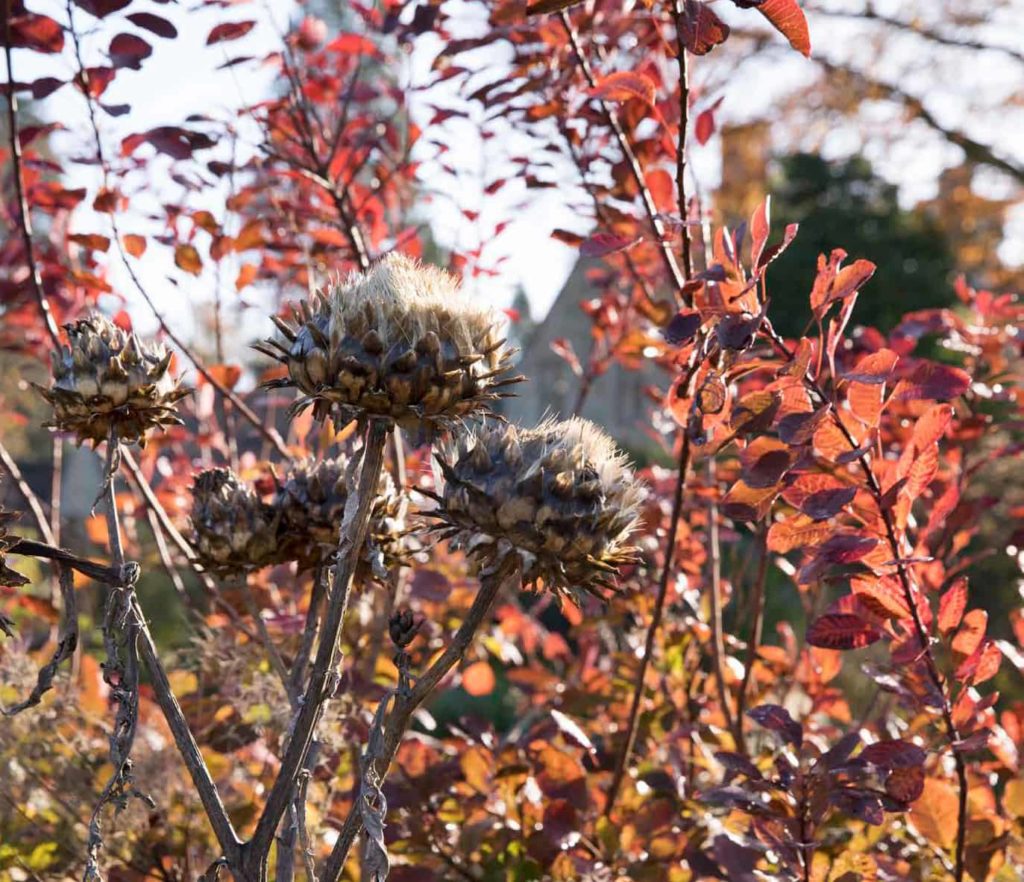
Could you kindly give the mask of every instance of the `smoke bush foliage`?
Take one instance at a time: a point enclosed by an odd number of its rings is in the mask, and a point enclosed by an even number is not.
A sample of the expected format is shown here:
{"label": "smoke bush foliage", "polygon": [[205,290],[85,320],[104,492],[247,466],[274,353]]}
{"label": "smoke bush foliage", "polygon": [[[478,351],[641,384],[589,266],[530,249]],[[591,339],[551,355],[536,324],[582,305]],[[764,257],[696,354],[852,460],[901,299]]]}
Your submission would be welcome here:
{"label": "smoke bush foliage", "polygon": [[[713,225],[714,198],[689,173],[688,158],[714,135],[721,97],[747,85],[726,75],[739,53],[812,50],[807,20],[796,0],[469,2],[459,14],[436,2],[349,3],[337,28],[305,10],[271,52],[246,52],[250,31],[271,29],[268,11],[209,0],[190,12],[226,68],[271,67],[278,75],[272,95],[231,118],[198,114],[141,130],[118,85],[144,76],[151,54],[174,53],[182,18],[131,0],[76,0],[38,12],[12,2],[3,26],[7,71],[0,341],[43,388],[34,408],[6,388],[2,456],[10,490],[0,533],[0,878],[280,880],[731,880],[1018,879],[1024,865],[1022,610],[990,625],[986,608],[1005,608],[1015,586],[972,579],[984,557],[1020,546],[1021,306],[1015,296],[956,283],[956,304],[910,312],[884,332],[858,324],[856,302],[876,271],[871,254],[821,253],[787,337],[775,330],[771,263],[802,235],[796,223],[773,230],[768,198],[735,230]],[[650,391],[648,432],[664,456],[635,473],[601,429],[575,418],[513,428],[492,411],[521,378],[511,376],[505,319],[479,298],[502,264],[495,248],[511,219],[480,211],[512,187],[557,191],[589,232],[554,235],[597,263],[588,275],[589,353],[555,344],[579,384],[578,411],[601,373],[657,365],[663,381]],[[455,137],[472,121],[486,142],[517,145],[481,185],[481,206],[460,205],[467,232],[444,271],[416,262],[438,250],[424,235],[420,204],[460,172],[447,162]],[[72,517],[42,485],[61,487],[61,439],[90,443],[104,459],[94,515]],[[940,125],[920,101],[892,86],[884,94],[980,162],[1019,182],[1024,172],[977,139]],[[191,344],[143,277],[140,260],[168,275],[210,335]],[[421,118],[402,56],[434,47],[430,83],[463,96]],[[9,451],[41,421],[54,426],[53,480],[40,481]],[[18,105],[56,94],[82,111],[79,122],[33,121]],[[167,639],[161,624],[180,616],[187,626]]]}

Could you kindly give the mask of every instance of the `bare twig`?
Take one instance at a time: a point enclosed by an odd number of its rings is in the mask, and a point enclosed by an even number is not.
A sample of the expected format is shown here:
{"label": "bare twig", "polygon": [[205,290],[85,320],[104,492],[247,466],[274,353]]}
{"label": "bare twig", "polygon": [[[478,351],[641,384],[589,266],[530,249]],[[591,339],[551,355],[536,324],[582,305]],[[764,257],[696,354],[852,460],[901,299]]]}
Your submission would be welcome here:
{"label": "bare twig", "polygon": [[609,818],[615,805],[635,743],[639,725],[639,717],[646,676],[653,656],[655,643],[662,619],[669,586],[674,568],[677,535],[682,514],[683,496],[691,455],[689,435],[683,431],[677,468],[672,508],[665,543],[663,566],[651,621],[647,630],[643,654],[634,679],[632,700],[624,739],[609,788],[603,814]]}
{"label": "bare twig", "polygon": [[7,98],[7,126],[20,230],[25,250],[25,258],[29,273],[30,283],[47,332],[56,351],[60,346],[59,330],[43,286],[41,275],[36,261],[29,206],[24,186],[22,163],[22,153],[17,120],[18,105],[13,71],[10,30],[10,19],[12,15],[10,0],[3,0],[3,24],[2,29],[8,81]]}
{"label": "bare twig", "polygon": [[752,596],[749,602],[753,609],[753,619],[747,650],[744,672],[737,700],[736,722],[737,732],[737,749],[741,752],[745,752],[743,731],[746,705],[754,666],[762,635],[765,600],[765,585],[767,573],[768,554],[767,543],[767,525],[762,525],[758,532],[759,560]]}
{"label": "bare twig", "polygon": [[[373,755],[364,758],[365,772],[383,781],[415,711],[463,657],[474,637],[489,613],[502,587],[516,582],[521,578],[516,563],[510,558],[506,558],[506,563],[498,569],[482,577],[479,590],[470,609],[455,635],[444,651],[423,675],[418,678],[411,689],[397,691]],[[337,882],[341,875],[351,847],[363,824],[364,817],[361,804],[364,794],[360,792],[345,821],[322,875],[323,882]]]}
{"label": "bare twig", "polygon": [[[725,679],[725,655],[722,607],[721,563],[720,532],[718,518],[719,511],[716,498],[713,494],[708,503],[708,557],[711,619],[711,637],[712,663],[722,712],[727,728],[735,734],[736,730]],[[714,458],[709,458],[707,465],[709,484],[716,494],[718,491],[715,463]]]}
{"label": "bare twig", "polygon": [[58,544],[40,501],[25,479],[17,463],[3,444],[0,441],[0,462],[13,480],[19,492],[28,506],[41,536],[45,542],[51,545]]}

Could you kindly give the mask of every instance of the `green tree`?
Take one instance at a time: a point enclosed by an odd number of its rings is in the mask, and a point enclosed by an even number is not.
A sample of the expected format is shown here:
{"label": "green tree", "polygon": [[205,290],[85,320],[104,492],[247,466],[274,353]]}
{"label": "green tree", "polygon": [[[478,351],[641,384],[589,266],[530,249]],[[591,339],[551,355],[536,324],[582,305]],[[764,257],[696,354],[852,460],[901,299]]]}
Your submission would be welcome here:
{"label": "green tree", "polygon": [[906,312],[951,304],[955,297],[952,289],[953,257],[943,234],[923,211],[902,209],[898,203],[896,187],[875,174],[868,160],[858,156],[832,163],[815,154],[799,153],[781,158],[771,189],[773,222],[777,224],[800,222],[799,235],[770,271],[774,321],[780,333],[793,336],[801,334],[808,318],[807,298],[813,283],[817,256],[842,246],[852,258],[868,258],[879,267],[860,297],[854,321],[884,330],[891,329]]}

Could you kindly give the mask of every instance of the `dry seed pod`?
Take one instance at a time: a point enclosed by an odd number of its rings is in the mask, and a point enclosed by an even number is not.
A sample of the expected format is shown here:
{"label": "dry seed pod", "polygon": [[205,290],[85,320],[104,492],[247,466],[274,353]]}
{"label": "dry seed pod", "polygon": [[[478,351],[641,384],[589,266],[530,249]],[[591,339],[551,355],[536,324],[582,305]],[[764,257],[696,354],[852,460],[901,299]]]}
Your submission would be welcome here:
{"label": "dry seed pod", "polygon": [[496,566],[507,553],[519,554],[525,584],[542,580],[545,586],[559,592],[616,590],[611,579],[618,565],[632,561],[636,551],[629,541],[637,525],[641,488],[614,442],[590,421],[574,418],[567,421],[548,420],[529,430],[503,424],[477,426],[443,448],[437,458],[445,481],[435,516],[444,523],[443,533],[458,540],[481,565]]}
{"label": "dry seed pod", "polygon": [[355,274],[301,305],[294,324],[274,320],[287,342],[268,341],[255,347],[288,367],[288,376],[266,385],[297,388],[303,395],[293,407],[295,413],[312,404],[317,420],[332,416],[338,424],[363,415],[387,418],[408,429],[429,434],[461,417],[486,409],[491,401],[504,395],[500,390],[522,378],[507,376],[511,353],[500,333],[501,321],[491,309],[474,303],[459,290],[456,278],[437,268],[425,266],[399,254],[390,254],[365,273]]}
{"label": "dry seed pod", "polygon": [[[300,567],[311,567],[325,562],[337,549],[341,524],[348,495],[347,478],[349,459],[344,455],[320,461],[310,458],[292,464],[272,503],[279,518],[279,559],[284,560],[298,560]],[[372,565],[378,556],[385,567],[397,565],[402,557],[402,538],[404,531],[404,502],[387,472],[382,472],[377,494],[371,513],[365,562]]]}
{"label": "dry seed pod", "polygon": [[274,563],[278,548],[278,520],[272,507],[262,502],[254,490],[245,484],[229,469],[215,468],[198,473],[193,488],[192,522],[196,549],[203,565],[214,571],[225,574],[240,573]]}
{"label": "dry seed pod", "polygon": [[70,345],[52,353],[53,381],[49,389],[37,387],[55,411],[49,426],[76,434],[79,443],[90,440],[94,445],[108,439],[113,426],[121,441],[143,443],[148,430],[182,423],[175,413],[175,404],[189,392],[180,388],[169,370],[171,355],[161,344],[143,344],[133,332],[127,332],[103,316],[96,314],[65,327]]}

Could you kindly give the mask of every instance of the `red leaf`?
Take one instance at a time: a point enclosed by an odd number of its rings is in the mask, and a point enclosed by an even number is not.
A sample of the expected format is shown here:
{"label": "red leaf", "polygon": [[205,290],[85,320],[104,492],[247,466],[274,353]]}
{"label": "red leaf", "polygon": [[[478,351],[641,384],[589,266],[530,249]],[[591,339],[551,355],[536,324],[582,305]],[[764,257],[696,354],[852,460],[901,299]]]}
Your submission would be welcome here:
{"label": "red leaf", "polygon": [[629,249],[639,242],[639,238],[631,240],[610,233],[597,233],[582,242],[580,246],[580,254],[585,257],[599,257]]}
{"label": "red leaf", "polygon": [[239,39],[247,34],[255,25],[255,21],[247,20],[247,21],[223,23],[215,26],[210,32],[207,38],[206,45],[211,45],[227,41]]}
{"label": "red leaf", "polygon": [[811,45],[808,25],[805,15],[796,0],[766,0],[756,7],[781,34],[786,37],[792,47],[807,57],[811,55]]}
{"label": "red leaf", "polygon": [[67,238],[72,241],[81,246],[88,249],[104,252],[108,250],[111,241],[105,236],[97,234],[72,234]]}
{"label": "red leaf", "polygon": [[971,681],[972,685],[977,686],[997,675],[1002,660],[1002,653],[998,645],[993,641],[987,640],[979,651],[979,655]]}
{"label": "red leaf", "polygon": [[808,644],[822,648],[842,650],[863,648],[876,642],[883,636],[880,631],[856,615],[844,613],[827,613],[816,619],[808,629],[806,639]]}
{"label": "red leaf", "polygon": [[632,99],[638,99],[651,106],[655,104],[656,92],[654,83],[647,76],[634,72],[623,71],[613,73],[601,79],[590,92],[593,97],[614,102],[625,102]]}
{"label": "red leaf", "polygon": [[417,568],[414,573],[410,582],[410,593],[414,598],[435,603],[444,602],[450,596],[453,586],[449,579],[442,573],[437,570]]}
{"label": "red leaf", "polygon": [[751,265],[758,267],[770,232],[770,214],[771,198],[769,194],[752,213],[750,221],[751,245]]}
{"label": "red leaf", "polygon": [[374,43],[368,38],[359,34],[341,33],[324,48],[328,50],[350,56],[359,55],[376,55],[377,49]]}
{"label": "red leaf", "polygon": [[896,580],[889,578],[863,578],[851,580],[851,588],[854,595],[865,610],[882,619],[906,620],[911,618],[911,613],[905,601],[901,586]]}
{"label": "red leaf", "polygon": [[940,363],[926,361],[921,363],[910,378],[899,381],[893,395],[898,401],[937,399],[954,399],[965,393],[969,387],[971,380],[970,375],[961,369]]}
{"label": "red leaf", "polygon": [[849,297],[859,290],[874,274],[876,265],[867,260],[857,260],[849,266],[840,268],[842,262],[847,255],[842,249],[833,249],[827,263],[823,254],[819,256],[817,276],[811,293],[810,304],[817,317],[822,317],[832,303]]}
{"label": "red leaf", "polygon": [[801,725],[794,720],[786,709],[778,705],[766,704],[752,709],[746,714],[761,726],[782,736],[785,741],[798,748],[802,745],[803,733]]}
{"label": "red leaf", "polygon": [[23,14],[11,17],[8,24],[11,42],[11,46],[31,49],[38,52],[55,53],[62,51],[64,44],[64,33],[59,23],[45,15],[27,12]]}
{"label": "red leaf", "polygon": [[129,14],[127,18],[138,26],[164,38],[171,39],[175,38],[178,32],[172,23],[161,17],[154,14],[143,12]]}
{"label": "red leaf", "polygon": [[697,117],[694,128],[694,134],[698,144],[702,146],[706,144],[715,132],[715,126],[714,111],[710,109],[701,112]]}
{"label": "red leaf", "polygon": [[957,664],[972,655],[981,644],[987,627],[988,613],[981,609],[973,609],[965,615],[958,631],[952,642],[952,651]]}
{"label": "red leaf", "polygon": [[30,90],[34,100],[40,100],[50,95],[66,83],[66,81],[51,77],[44,77],[27,84]]}
{"label": "red leaf", "polygon": [[103,67],[91,67],[87,68],[82,72],[88,89],[89,96],[95,98],[99,98],[105,91],[116,75],[116,70],[112,67],[101,66]]}
{"label": "red leaf", "polygon": [[927,448],[942,438],[954,415],[953,407],[948,404],[936,404],[931,407],[920,416],[914,428],[913,441],[916,448],[920,450]]}
{"label": "red leaf", "polygon": [[906,804],[914,802],[922,795],[924,789],[925,775],[923,768],[919,766],[914,767],[896,768],[888,775],[885,781],[886,793],[892,798]]}
{"label": "red leaf", "polygon": [[141,60],[152,54],[152,48],[146,41],[139,37],[131,34],[122,33],[115,36],[110,43],[109,54],[114,68],[128,68],[136,70],[141,69]]}
{"label": "red leaf", "polygon": [[583,370],[579,360],[575,352],[571,341],[563,337],[552,339],[550,347],[553,352],[565,361],[576,376],[582,376]]}
{"label": "red leaf", "polygon": [[132,0],[74,0],[75,4],[92,15],[98,18],[103,18],[110,14],[121,10],[129,5]]}
{"label": "red leaf", "polygon": [[948,634],[958,627],[963,617],[966,608],[968,596],[968,584],[966,578],[960,578],[941,596],[939,607],[937,625],[941,633]]}
{"label": "red leaf", "polygon": [[896,739],[886,739],[867,746],[861,753],[859,758],[874,765],[888,769],[922,767],[927,755],[924,749],[907,741]]}
{"label": "red leaf", "polygon": [[697,0],[686,0],[680,24],[686,49],[694,55],[704,55],[726,40],[730,32],[729,28],[708,5]]}

